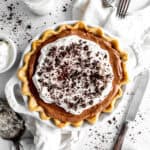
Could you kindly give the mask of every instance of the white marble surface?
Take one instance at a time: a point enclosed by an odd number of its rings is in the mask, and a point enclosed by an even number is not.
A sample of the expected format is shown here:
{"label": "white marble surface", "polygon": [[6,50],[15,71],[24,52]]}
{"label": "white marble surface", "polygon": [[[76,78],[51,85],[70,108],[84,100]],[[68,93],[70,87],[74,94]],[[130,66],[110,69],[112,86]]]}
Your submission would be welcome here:
{"label": "white marble surface", "polygon": [[[4,97],[4,90],[5,84],[8,80],[15,72],[20,59],[20,55],[23,51],[28,43],[28,40],[32,39],[35,35],[43,29],[58,22],[71,19],[71,11],[73,2],[70,0],[57,0],[56,5],[53,11],[49,15],[45,16],[37,16],[32,13],[20,0],[0,0],[0,32],[7,33],[10,38],[15,41],[18,51],[18,55],[16,63],[12,69],[6,73],[0,75],[0,97]],[[119,128],[122,122],[129,99],[123,99],[118,108],[112,116],[101,123],[95,126],[91,127],[91,129],[87,131],[87,138],[78,144],[82,144],[78,150],[111,150],[114,143],[115,138],[119,131]],[[130,127],[128,132],[123,146],[123,150],[141,150],[141,146],[143,150],[149,150],[150,145],[149,141],[150,137],[150,96],[150,84],[144,97],[138,113],[134,122],[130,124]],[[0,138],[0,150],[10,150],[11,143],[4,141]],[[134,94],[133,91],[129,91],[125,94],[130,95]],[[144,46],[142,47],[147,49],[150,47]],[[12,13],[12,17],[10,16]],[[12,12],[11,10],[12,7]]]}

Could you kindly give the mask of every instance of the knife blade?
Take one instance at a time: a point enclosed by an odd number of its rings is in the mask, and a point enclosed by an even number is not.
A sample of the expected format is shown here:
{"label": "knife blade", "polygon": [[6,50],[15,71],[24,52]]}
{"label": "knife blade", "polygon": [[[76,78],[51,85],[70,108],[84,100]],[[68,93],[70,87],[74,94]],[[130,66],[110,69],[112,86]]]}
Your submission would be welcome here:
{"label": "knife blade", "polygon": [[149,78],[149,72],[150,71],[146,70],[140,74],[135,78],[134,85],[134,89],[135,93],[131,98],[130,102],[132,102],[129,105],[127,112],[127,114],[125,120],[130,121],[134,121],[135,118],[138,111],[138,109],[140,105],[145,92],[146,88],[148,84]]}
{"label": "knife blade", "polygon": [[123,123],[118,137],[114,146],[113,150],[121,150],[122,146],[125,136],[126,133],[128,128],[128,124],[130,121],[134,121],[135,118],[138,111],[138,109],[140,105],[144,95],[146,88],[148,84],[149,78],[149,72],[150,71],[146,70],[144,71],[136,77],[134,83],[133,88],[135,92],[135,95],[131,96],[130,98],[130,102],[125,119]]}

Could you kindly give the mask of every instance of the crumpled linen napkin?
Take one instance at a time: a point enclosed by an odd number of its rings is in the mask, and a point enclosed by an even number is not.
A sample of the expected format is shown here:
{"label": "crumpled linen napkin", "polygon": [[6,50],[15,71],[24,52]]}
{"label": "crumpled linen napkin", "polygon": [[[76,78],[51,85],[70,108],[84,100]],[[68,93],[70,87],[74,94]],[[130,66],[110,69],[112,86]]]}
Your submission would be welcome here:
{"label": "crumpled linen napkin", "polygon": [[[129,44],[131,44],[134,42],[141,40],[142,37],[150,26],[150,21],[149,23],[148,19],[150,12],[150,1],[143,9],[137,10],[134,12],[130,11],[125,19],[120,19],[116,17],[116,9],[118,9],[114,6],[113,8],[104,8],[102,4],[102,0],[93,0],[95,1],[89,0],[77,0],[74,4],[72,16],[73,21],[74,20],[83,20],[87,22],[87,23],[91,23],[93,24],[102,26],[103,28],[107,30],[114,35],[120,38],[125,42]],[[135,3],[135,5],[139,5],[137,4]]]}
{"label": "crumpled linen napkin", "polygon": [[30,126],[29,128],[34,136],[34,144],[31,149],[32,150],[70,150],[73,144],[74,142],[75,144],[78,139],[78,130],[76,131],[66,131],[62,129],[62,130],[58,128],[51,128],[47,125],[43,124],[41,124],[41,122],[34,119],[31,124],[36,128],[32,130],[31,130]]}
{"label": "crumpled linen napkin", "polygon": [[49,11],[53,11],[53,8],[55,8],[55,1],[53,0],[22,0],[22,2],[24,2],[31,11],[37,15],[42,15],[40,16],[45,15],[46,15],[51,12]]}

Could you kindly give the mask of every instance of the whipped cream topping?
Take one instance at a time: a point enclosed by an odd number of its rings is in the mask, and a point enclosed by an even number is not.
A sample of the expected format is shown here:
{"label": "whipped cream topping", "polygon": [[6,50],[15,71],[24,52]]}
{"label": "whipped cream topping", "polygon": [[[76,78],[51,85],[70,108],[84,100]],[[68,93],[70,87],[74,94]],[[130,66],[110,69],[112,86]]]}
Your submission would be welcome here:
{"label": "whipped cream topping", "polygon": [[76,115],[81,113],[85,110],[89,108],[103,100],[109,93],[112,89],[113,73],[109,58],[108,52],[100,47],[99,45],[92,41],[81,38],[75,34],[70,36],[66,36],[44,46],[41,50],[41,54],[38,60],[38,65],[36,66],[36,70],[33,78],[33,82],[38,91],[40,97],[44,102],[49,103],[54,103],[65,110],[65,111]]}
{"label": "whipped cream topping", "polygon": [[10,52],[8,51],[10,51],[10,47],[8,43],[6,41],[0,40],[0,71],[6,68],[9,64],[9,63],[10,55],[9,57]]}

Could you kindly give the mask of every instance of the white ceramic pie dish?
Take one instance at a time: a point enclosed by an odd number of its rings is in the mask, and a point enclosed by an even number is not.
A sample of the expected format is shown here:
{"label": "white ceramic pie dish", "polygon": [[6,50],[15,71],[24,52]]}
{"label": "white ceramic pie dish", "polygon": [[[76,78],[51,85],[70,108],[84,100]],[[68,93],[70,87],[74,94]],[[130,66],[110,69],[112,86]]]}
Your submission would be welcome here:
{"label": "white ceramic pie dish", "polygon": [[[17,102],[17,98],[15,96],[14,88],[16,85],[20,85],[18,86],[21,87],[21,82],[17,77],[17,75],[14,75],[7,83],[5,89],[5,93],[10,106],[17,112],[23,114],[31,116],[51,126],[52,127],[56,128],[56,127],[52,122],[47,120],[45,121],[41,120],[38,112],[30,112],[28,109],[27,101],[27,97],[25,96],[23,96],[23,102],[18,100]],[[19,68],[23,65],[23,61],[24,55],[25,54],[29,51],[31,50],[31,46],[32,42],[33,41],[39,38],[44,31],[48,29],[55,29],[61,25],[66,24],[73,24],[78,21],[64,21],[66,22],[62,22],[48,28],[47,28],[40,32],[41,33],[37,35],[26,48],[24,52],[20,63]],[[113,114],[116,111],[114,111],[110,113],[102,113],[100,116],[99,121],[96,122],[99,123],[103,120],[107,118]],[[121,101],[122,98],[123,100],[123,96],[119,99],[118,99],[115,105],[116,108],[115,109],[119,106],[118,105]],[[116,37],[112,35],[107,31],[103,30],[106,35],[113,37],[117,39]],[[80,127],[87,127],[92,126],[84,122],[84,124]],[[64,128],[67,129],[76,129],[76,128],[69,126],[68,126]],[[87,24],[90,26],[96,27],[95,25],[91,25]],[[126,87],[124,87],[123,90],[124,93],[126,88]]]}

